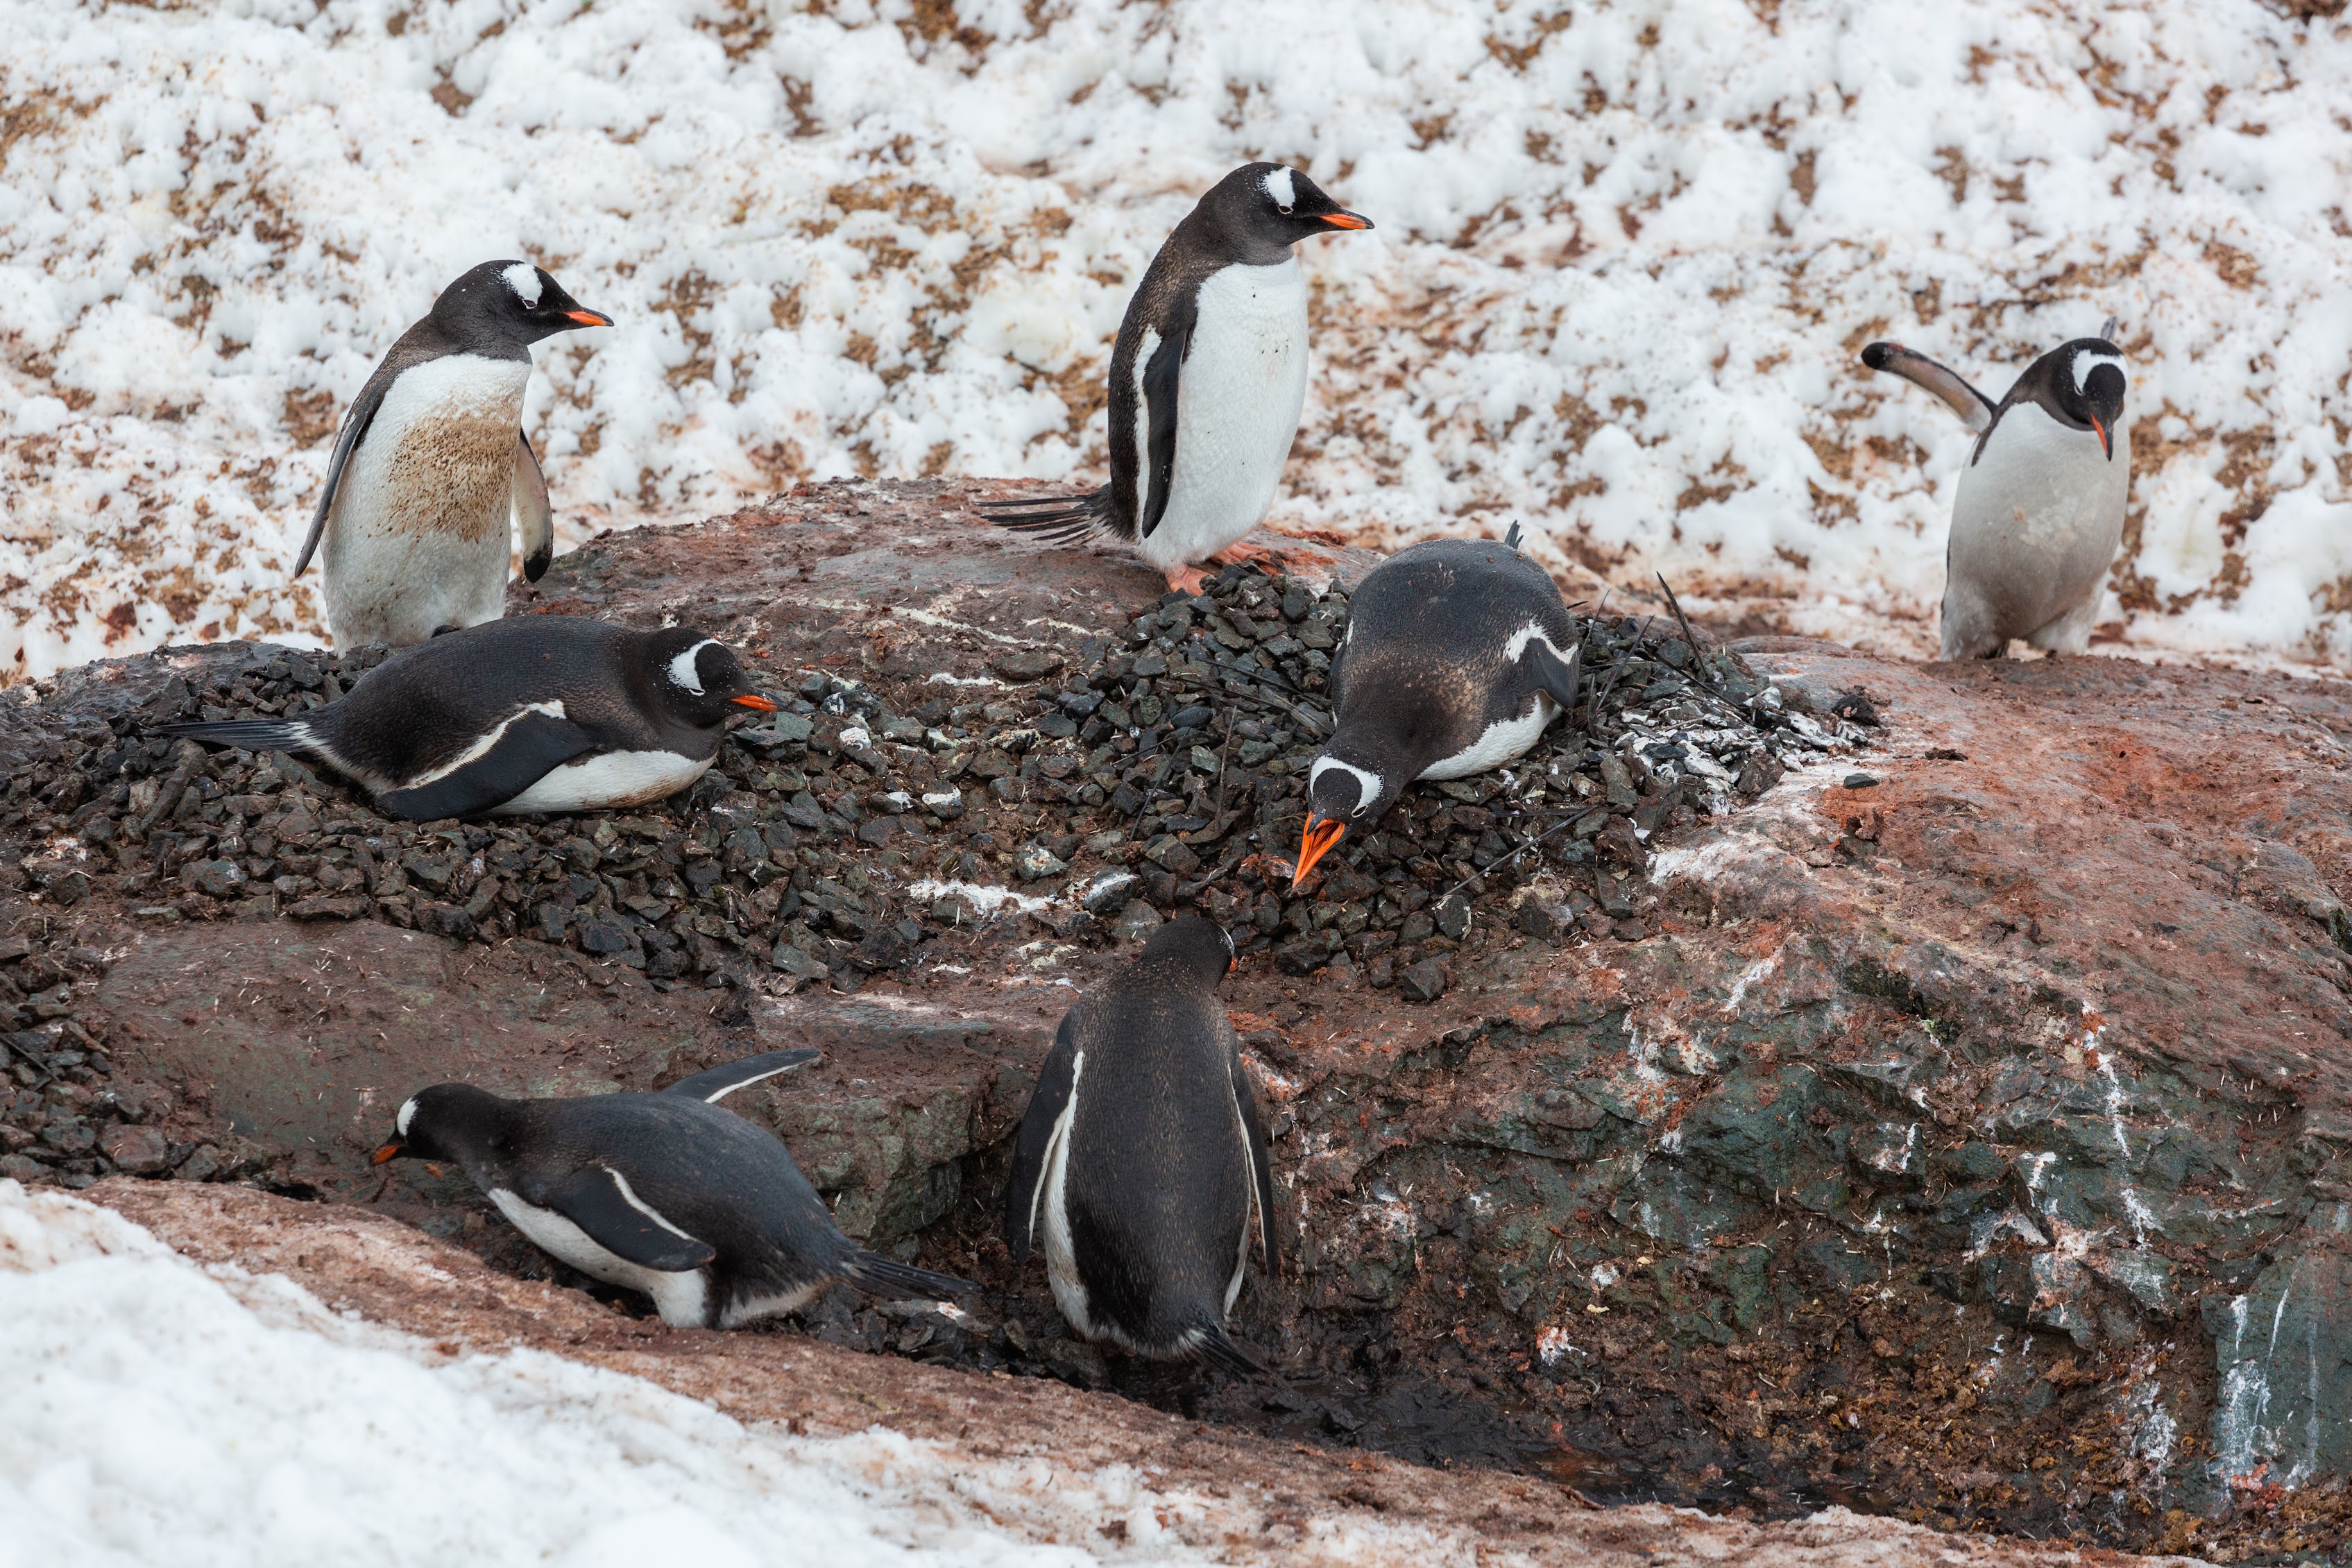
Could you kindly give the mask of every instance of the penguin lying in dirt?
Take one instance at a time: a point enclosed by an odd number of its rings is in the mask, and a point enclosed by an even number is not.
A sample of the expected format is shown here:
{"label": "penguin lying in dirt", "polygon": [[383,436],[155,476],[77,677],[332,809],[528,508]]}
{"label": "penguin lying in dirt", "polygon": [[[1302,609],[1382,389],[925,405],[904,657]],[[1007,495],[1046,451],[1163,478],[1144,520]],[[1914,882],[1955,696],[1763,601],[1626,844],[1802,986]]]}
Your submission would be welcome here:
{"label": "penguin lying in dirt", "polygon": [[466,1084],[444,1083],[420,1090],[399,1108],[392,1138],[373,1153],[374,1163],[404,1157],[456,1163],[525,1236],[548,1253],[594,1279],[651,1295],[664,1321],[675,1326],[729,1328],[795,1310],[837,1279],[872,1295],[943,1299],[974,1291],[968,1281],[898,1263],[858,1247],[835,1227],[823,1202],[774,1134],[718,1106],[726,1094],[817,1058],[819,1052],[803,1048],[764,1053],[697,1074],[659,1092],[509,1100]]}
{"label": "penguin lying in dirt", "polygon": [[1042,1242],[1055,1301],[1076,1333],[1153,1360],[1196,1359],[1240,1374],[1264,1370],[1229,1338],[1225,1323],[1254,1250],[1269,1279],[1277,1264],[1272,1184],[1264,1121],[1239,1058],[1238,1041],[1214,991],[1234,963],[1232,941],[1212,921],[1186,916],[1154,931],[1133,963],[1087,992],[1064,1017],[1020,1126],[1007,1202],[1006,1237],[1015,1264]]}
{"label": "penguin lying in dirt", "polygon": [[1370,221],[1339,207],[1302,172],[1258,162],[1234,171],[1209,191],[1158,252],[1131,300],[1115,344],[1108,392],[1111,482],[1085,496],[982,503],[997,524],[1063,542],[1099,533],[1126,542],[1175,589],[1199,593],[1204,560],[1244,558],[1234,547],[1268,511],[1300,420],[1308,369],[1307,287],[1293,247],[1312,236],[1372,228]]}
{"label": "penguin lying in dirt", "polygon": [[386,659],[338,701],[292,719],[204,721],[159,726],[161,733],[243,748],[312,754],[370,789],[378,810],[415,822],[473,816],[572,812],[644,804],[689,786],[714,763],[727,719],[745,710],[773,712],[776,703],[752,691],[749,676],[727,647],[685,626],[644,631],[581,617],[538,616],[496,621],[443,636]]}
{"label": "penguin lying in dirt", "polygon": [[1333,735],[1309,769],[1307,816],[1292,885],[1295,889],[1349,831],[1370,832],[1414,779],[1454,779],[1496,767],[1527,752],[1556,716],[1577,707],[1583,649],[1576,620],[1548,573],[1518,550],[1522,536],[1515,523],[1503,542],[1447,538],[1414,544],[1365,575],[1350,601],[1348,629],[1329,675],[1337,718]]}
{"label": "penguin lying in dirt", "polygon": [[1947,403],[1979,437],[1958,485],[1947,552],[1948,582],[1940,615],[1942,658],[2000,658],[2012,637],[2059,655],[2084,653],[2125,522],[2131,466],[2129,431],[2124,421],[2126,382],[2111,318],[2097,337],[2066,342],[2034,362],[1997,405],[1944,365],[1890,341],[1869,343],[1861,353],[1865,366],[1910,380]]}

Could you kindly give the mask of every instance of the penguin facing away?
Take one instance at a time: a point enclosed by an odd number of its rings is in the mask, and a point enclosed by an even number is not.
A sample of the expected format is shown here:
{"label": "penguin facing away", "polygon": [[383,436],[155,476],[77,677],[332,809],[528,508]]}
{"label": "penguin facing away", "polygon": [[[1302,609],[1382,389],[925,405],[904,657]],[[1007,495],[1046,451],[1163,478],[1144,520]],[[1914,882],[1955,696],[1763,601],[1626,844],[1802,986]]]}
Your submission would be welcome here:
{"label": "penguin facing away", "polygon": [[1865,366],[1908,379],[1945,401],[1979,437],[1959,481],[1947,551],[1948,582],[1940,616],[1942,658],[1999,658],[2015,637],[2058,655],[2084,652],[2125,522],[2130,474],[2129,430],[2124,420],[2127,383],[2111,318],[2098,337],[2073,340],[2037,358],[1997,405],[1949,369],[1895,342],[1873,342],[1862,351]]}
{"label": "penguin facing away", "polygon": [[996,524],[1064,542],[1100,534],[1124,541],[1172,587],[1197,594],[1203,576],[1197,563],[1216,557],[1234,561],[1264,552],[1234,548],[1270,507],[1303,410],[1308,361],[1307,284],[1292,247],[1312,235],[1373,228],[1370,220],[1341,208],[1299,170],[1256,162],[1232,173],[1206,194],[1161,246],[1131,300],[1114,346],[1108,386],[1109,483],[1082,497],[981,503]]}
{"label": "penguin facing away", "polygon": [[1130,965],[1087,992],[1064,1017],[1021,1124],[1007,1198],[1006,1239],[1016,1265],[1042,1244],[1056,1303],[1076,1332],[1152,1360],[1198,1359],[1236,1373],[1263,1370],[1231,1340],[1224,1324],[1254,1250],[1268,1278],[1276,1269],[1277,1248],[1265,1123],[1240,1060],[1238,1042],[1214,990],[1234,961],[1231,940],[1212,921],[1187,916],[1155,931]]}
{"label": "penguin facing away", "polygon": [[399,1108],[392,1137],[373,1153],[375,1164],[404,1157],[458,1163],[507,1217],[538,1247],[591,1277],[651,1296],[663,1320],[673,1326],[729,1328],[795,1310],[837,1279],[870,1294],[945,1298],[975,1290],[969,1281],[897,1263],[858,1247],[836,1228],[820,1198],[773,1133],[718,1106],[726,1094],[817,1058],[819,1052],[804,1048],[764,1053],[693,1076],[659,1092],[509,1100],[469,1085],[446,1082],[420,1090]]}
{"label": "penguin facing away", "polygon": [[322,542],[327,622],[339,646],[409,646],[442,632],[500,616],[508,571],[509,514],[520,523],[526,578],[537,581],[553,555],[552,521],[542,474],[519,422],[531,367],[529,345],[561,331],[612,325],[612,318],[578,305],[546,271],[526,261],[481,263],[445,288],[426,316],[404,331],[362,388],[342,422],[320,498],[292,576],[299,579]]}
{"label": "penguin facing away", "polygon": [[712,765],[730,718],[747,710],[772,712],[777,704],[756,691],[730,648],[683,626],[646,632],[583,617],[537,616],[493,621],[432,639],[387,658],[338,701],[291,718],[160,725],[159,732],[247,749],[311,754],[369,790],[379,811],[415,821],[473,816],[571,812],[644,804],[688,787]]}
{"label": "penguin facing away", "polygon": [[1295,889],[1349,830],[1370,832],[1413,780],[1459,778],[1500,765],[1527,752],[1555,717],[1577,707],[1583,647],[1576,620],[1547,572],[1519,551],[1522,535],[1515,522],[1504,542],[1441,538],[1407,548],[1367,574],[1351,598],[1348,627],[1329,676],[1336,713],[1335,731],[1310,767],[1307,815],[1293,883]]}

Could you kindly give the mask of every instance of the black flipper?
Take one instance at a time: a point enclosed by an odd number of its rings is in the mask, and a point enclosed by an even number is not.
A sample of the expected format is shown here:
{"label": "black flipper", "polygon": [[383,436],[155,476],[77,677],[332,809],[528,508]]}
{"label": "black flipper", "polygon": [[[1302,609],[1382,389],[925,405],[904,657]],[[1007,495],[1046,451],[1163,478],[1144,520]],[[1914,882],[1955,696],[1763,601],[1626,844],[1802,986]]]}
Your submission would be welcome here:
{"label": "black flipper", "polygon": [[660,1090],[665,1093],[716,1103],[728,1093],[819,1058],[823,1053],[814,1047],[798,1047],[759,1054],[697,1073]]}
{"label": "black flipper", "polygon": [[1278,1260],[1278,1244],[1267,1138],[1253,1087],[1236,1052],[1231,1066],[1232,1085],[1246,1136],[1247,1151],[1253,1172],[1261,1243],[1260,1249],[1261,1267],[1270,1280],[1275,1276]]}
{"label": "black flipper", "polygon": [[512,496],[523,554],[522,568],[526,581],[536,582],[543,575],[551,561],[553,550],[552,516],[544,478],[525,434],[519,430]]}
{"label": "black flipper", "polygon": [[1076,1009],[1065,1017],[1041,1070],[1039,1081],[1021,1122],[1006,1198],[1005,1237],[1013,1263],[1024,1263],[1031,1247],[1045,1173],[1045,1159],[1056,1124],[1071,1100],[1077,1076],[1077,1054],[1072,1023]]}
{"label": "black flipper", "polygon": [[1874,371],[1895,374],[1911,382],[1937,397],[1954,411],[1972,432],[1981,434],[1990,427],[1999,406],[1959,375],[1944,365],[1895,342],[1881,341],[1866,345],[1860,355],[1864,365]]}
{"label": "black flipper", "polygon": [[1209,1325],[1191,1331],[1189,1337],[1191,1352],[1202,1363],[1233,1375],[1248,1377],[1267,1374],[1268,1369],[1234,1342],[1223,1325]]}
{"label": "black flipper", "polygon": [[1138,538],[1149,538],[1160,521],[1169,502],[1177,441],[1177,420],[1181,364],[1189,351],[1190,321],[1171,328],[1171,335],[1161,341],[1144,367],[1141,383],[1148,416],[1147,448],[1138,475],[1140,502]]}
{"label": "black flipper", "polygon": [[165,736],[181,737],[240,748],[256,754],[266,752],[300,752],[312,747],[307,726],[299,721],[269,720],[247,720],[176,723],[156,726],[154,732]]}
{"label": "black flipper", "polygon": [[1577,642],[1565,661],[1557,657],[1546,644],[1530,639],[1526,651],[1526,658],[1532,662],[1538,674],[1539,689],[1550,696],[1564,712],[1573,713],[1578,705],[1582,648],[1581,641]]}
{"label": "black flipper", "polygon": [[431,782],[379,795],[374,803],[381,811],[418,822],[477,815],[509,801],[558,765],[595,749],[594,738],[571,721],[528,710],[507,721],[495,742],[480,755]]}
{"label": "black flipper", "polygon": [[973,503],[992,525],[1021,532],[1033,533],[1054,544],[1077,542],[1094,534],[1108,519],[1111,503],[1110,488],[1107,485],[1083,495],[1072,497],[1026,498],[983,501]]}
{"label": "black flipper", "polygon": [[583,1168],[548,1192],[543,1204],[577,1226],[591,1240],[630,1263],[663,1272],[684,1272],[708,1264],[717,1256],[715,1248],[664,1222],[632,1194],[620,1173],[602,1164]]}
{"label": "black flipper", "polygon": [[880,1255],[861,1249],[853,1253],[842,1267],[843,1279],[865,1292],[877,1296],[897,1295],[938,1300],[976,1293],[980,1288],[971,1281],[896,1262]]}
{"label": "black flipper", "polygon": [[385,374],[382,365],[363,387],[345,416],[331,461],[320,499],[315,510],[308,535],[289,581],[299,578],[306,569],[320,540],[338,494],[341,481],[349,460],[365,437],[394,376]]}

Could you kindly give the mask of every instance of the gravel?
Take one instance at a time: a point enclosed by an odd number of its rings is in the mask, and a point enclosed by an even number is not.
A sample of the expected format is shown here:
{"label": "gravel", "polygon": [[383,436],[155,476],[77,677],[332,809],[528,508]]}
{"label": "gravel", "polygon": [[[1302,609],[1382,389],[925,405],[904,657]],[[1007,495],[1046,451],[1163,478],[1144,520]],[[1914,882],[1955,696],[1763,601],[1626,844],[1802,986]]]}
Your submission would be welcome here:
{"label": "gravel", "polygon": [[[331,700],[381,658],[255,647],[205,650],[140,707],[85,679],[0,740],[0,887],[57,910],[104,893],[141,921],[375,919],[457,942],[543,942],[642,970],[654,985],[858,986],[877,972],[918,975],[946,935],[1024,922],[1058,944],[1131,942],[1180,909],[1198,908],[1234,931],[1238,948],[1297,976],[1323,971],[1423,1002],[1442,994],[1462,956],[1491,942],[1640,941],[1655,903],[1643,872],[1659,841],[1768,790],[1793,760],[1854,750],[1864,734],[1821,691],[1790,703],[1733,654],[1695,650],[1654,619],[1587,622],[1591,725],[1556,723],[1536,750],[1506,771],[1412,789],[1375,832],[1346,838],[1301,892],[1289,890],[1307,765],[1328,729],[1329,655],[1346,631],[1347,598],[1250,567],[1229,568],[1199,597],[1171,595],[1115,637],[993,657],[1002,687],[986,695],[909,680],[884,691],[822,669],[784,673],[786,711],[730,735],[714,769],[687,795],[652,807],[575,817],[415,825],[379,816],[358,791],[289,755],[218,752],[151,733],[170,720],[296,713]],[[157,1120],[137,1085],[122,1106],[103,1051],[74,1016],[103,955],[60,949],[71,922],[0,938],[1,1170],[91,1180],[111,1169],[221,1178],[251,1167],[242,1148],[170,1148],[104,1132]]]}

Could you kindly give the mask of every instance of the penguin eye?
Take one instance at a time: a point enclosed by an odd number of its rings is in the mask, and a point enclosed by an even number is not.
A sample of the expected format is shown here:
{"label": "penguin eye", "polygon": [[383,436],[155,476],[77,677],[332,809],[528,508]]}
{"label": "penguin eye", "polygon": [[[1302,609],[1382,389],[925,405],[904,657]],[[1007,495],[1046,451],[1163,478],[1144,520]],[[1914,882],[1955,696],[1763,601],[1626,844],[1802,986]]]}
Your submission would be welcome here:
{"label": "penguin eye", "polygon": [[1293,214],[1294,209],[1292,205],[1277,204],[1277,211],[1284,216],[1289,216]]}

